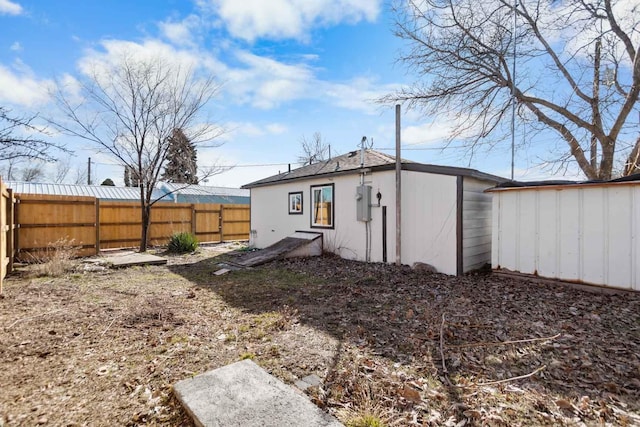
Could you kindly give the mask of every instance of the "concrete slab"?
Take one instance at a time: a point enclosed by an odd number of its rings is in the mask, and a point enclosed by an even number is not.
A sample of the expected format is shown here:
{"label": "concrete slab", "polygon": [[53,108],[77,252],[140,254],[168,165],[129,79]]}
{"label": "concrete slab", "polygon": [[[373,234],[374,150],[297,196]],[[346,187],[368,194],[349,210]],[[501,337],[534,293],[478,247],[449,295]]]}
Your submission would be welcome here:
{"label": "concrete slab", "polygon": [[144,253],[128,253],[126,254],[109,256],[107,259],[113,268],[123,268],[132,266],[147,265],[162,265],[167,263],[166,259],[155,255]]}
{"label": "concrete slab", "polygon": [[250,360],[244,360],[179,382],[174,385],[175,394],[199,427],[274,427],[291,426],[320,427],[344,427],[337,420],[313,404],[304,396],[271,375]]}

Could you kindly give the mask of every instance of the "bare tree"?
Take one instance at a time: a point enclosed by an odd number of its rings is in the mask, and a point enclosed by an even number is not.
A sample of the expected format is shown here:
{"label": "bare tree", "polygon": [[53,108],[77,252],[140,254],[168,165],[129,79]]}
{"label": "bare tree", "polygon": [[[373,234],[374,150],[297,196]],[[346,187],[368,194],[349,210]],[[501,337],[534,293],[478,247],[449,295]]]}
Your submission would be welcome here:
{"label": "bare tree", "polygon": [[147,250],[151,209],[156,200],[152,200],[152,194],[167,158],[170,138],[175,129],[182,129],[189,134],[194,144],[205,143],[220,135],[220,129],[212,124],[197,121],[202,109],[218,91],[219,87],[211,77],[197,78],[193,69],[187,69],[174,65],[159,57],[147,59],[128,51],[119,57],[117,62],[111,66],[101,68],[96,66],[80,83],[80,100],[74,101],[77,95],[71,96],[61,86],[56,93],[57,103],[66,117],[65,121],[55,120],[54,125],[63,132],[89,141],[110,154],[122,165],[129,168],[132,176],[140,179],[141,229],[140,251]]}
{"label": "bare tree", "polygon": [[33,123],[37,116],[13,116],[11,111],[4,107],[0,107],[0,161],[16,159],[36,159],[48,161],[56,160],[50,152],[56,150],[66,151],[62,145],[48,142],[32,135],[45,132]]}
{"label": "bare tree", "polygon": [[78,185],[85,185],[87,182],[87,169],[83,168],[77,168],[72,178],[72,183]]}
{"label": "bare tree", "polygon": [[51,180],[55,183],[63,183],[66,179],[68,175],[71,170],[71,156],[66,156],[68,157],[58,159],[55,164],[55,167],[51,175]]}
{"label": "bare tree", "polygon": [[22,158],[12,158],[2,162],[3,164],[1,168],[0,167],[0,172],[2,176],[5,180],[17,180],[16,176],[19,172],[18,166],[21,162]]}
{"label": "bare tree", "polygon": [[302,153],[298,158],[299,162],[305,165],[312,164],[312,163],[328,159],[330,152],[330,145],[324,141],[320,132],[315,132],[309,140],[304,135],[301,139],[300,142]]}
{"label": "bare tree", "polygon": [[[626,157],[624,175],[640,171],[640,141],[637,124],[640,87],[640,54],[639,50],[640,10],[633,2],[610,0],[551,1],[543,0],[486,0],[398,0],[395,4],[396,34],[407,42],[408,48],[399,59],[420,77],[412,85],[383,98],[382,102],[404,102],[438,118],[448,118],[454,126],[449,139],[465,140],[471,152],[485,144],[495,144],[511,135],[509,118],[512,102],[516,103],[518,120],[534,132],[563,141],[551,160],[563,163],[576,162],[588,179],[610,179],[616,156]],[[514,10],[517,24],[513,35]]]}
{"label": "bare tree", "polygon": [[42,163],[31,163],[31,164],[21,169],[20,172],[21,181],[26,182],[37,182],[41,181],[45,178],[45,174],[44,169]]}

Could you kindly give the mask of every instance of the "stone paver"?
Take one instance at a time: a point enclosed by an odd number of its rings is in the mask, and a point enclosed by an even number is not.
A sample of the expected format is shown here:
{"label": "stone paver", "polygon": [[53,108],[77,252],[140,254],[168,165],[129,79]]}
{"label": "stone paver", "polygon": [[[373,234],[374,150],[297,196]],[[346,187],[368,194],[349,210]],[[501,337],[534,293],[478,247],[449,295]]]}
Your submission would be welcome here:
{"label": "stone paver", "polygon": [[175,394],[192,417],[198,427],[297,427],[344,427],[337,420],[313,404],[304,396],[271,375],[250,360],[244,360],[179,382],[174,385]]}

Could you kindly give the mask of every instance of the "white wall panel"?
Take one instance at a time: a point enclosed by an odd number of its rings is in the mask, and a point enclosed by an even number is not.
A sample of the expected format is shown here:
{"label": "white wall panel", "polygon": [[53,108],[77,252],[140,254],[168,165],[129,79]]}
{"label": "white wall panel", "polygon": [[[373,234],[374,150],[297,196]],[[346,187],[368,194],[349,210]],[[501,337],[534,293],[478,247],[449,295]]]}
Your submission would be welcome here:
{"label": "white wall panel", "polygon": [[[402,171],[402,263],[410,265],[416,262],[422,262],[432,265],[440,272],[448,274],[456,274],[456,214],[457,210],[456,193],[456,177],[418,172]],[[395,223],[391,229],[395,230]]]}
{"label": "white wall panel", "polygon": [[603,187],[595,187],[583,189],[582,216],[582,275],[584,282],[595,283],[607,283],[606,273],[607,265],[604,261],[607,257],[606,247],[608,243],[607,224],[605,212],[609,209],[606,202],[606,189]]}
{"label": "white wall panel", "polygon": [[492,267],[564,280],[640,290],[640,183],[628,182],[603,184],[537,187],[531,187],[499,190],[493,191],[493,236]]}
{"label": "white wall panel", "polygon": [[580,245],[582,231],[581,222],[580,224],[582,208],[580,203],[582,191],[562,191],[557,192],[558,198],[558,202],[557,231],[559,239],[559,244],[556,252],[558,268],[558,275],[568,280],[580,280],[580,262],[581,258]]}

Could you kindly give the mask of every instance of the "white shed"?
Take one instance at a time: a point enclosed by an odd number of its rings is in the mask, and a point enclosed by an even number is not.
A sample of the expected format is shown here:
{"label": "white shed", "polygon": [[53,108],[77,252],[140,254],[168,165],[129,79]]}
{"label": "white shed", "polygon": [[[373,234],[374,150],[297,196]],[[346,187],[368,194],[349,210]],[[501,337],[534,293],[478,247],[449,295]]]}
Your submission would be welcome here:
{"label": "white shed", "polygon": [[527,184],[517,187],[492,189],[493,201],[493,238],[492,269],[499,271],[514,272],[571,282],[627,289],[640,290],[640,176],[600,183]]}
{"label": "white shed", "polygon": [[[298,231],[323,232],[324,249],[348,259],[376,262],[395,262],[395,158],[372,150],[357,151],[263,179],[243,186],[251,190],[251,231],[250,244],[257,248],[264,248]],[[403,160],[401,175],[402,190],[401,223],[401,263],[411,265],[417,262],[428,263],[440,272],[448,274],[460,274],[491,263],[491,196],[483,192],[505,179],[470,169],[422,164]]]}

